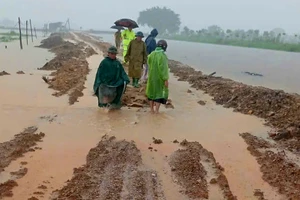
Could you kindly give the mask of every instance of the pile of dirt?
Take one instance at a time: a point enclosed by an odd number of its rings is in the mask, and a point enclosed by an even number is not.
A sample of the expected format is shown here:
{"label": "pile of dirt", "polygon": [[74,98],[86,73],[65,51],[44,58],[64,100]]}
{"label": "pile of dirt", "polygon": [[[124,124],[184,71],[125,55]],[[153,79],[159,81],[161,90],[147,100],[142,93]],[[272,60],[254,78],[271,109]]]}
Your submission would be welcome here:
{"label": "pile of dirt", "polygon": [[58,33],[52,33],[48,38],[41,41],[41,45],[40,45],[37,47],[50,49],[52,48],[60,45],[64,42],[62,36]]}
{"label": "pile of dirt", "polygon": [[[46,135],[43,133],[35,134],[36,130],[37,132],[37,127],[28,127],[20,133],[16,135],[15,135],[14,139],[11,140],[3,143],[0,143],[0,173],[13,161],[21,157],[27,152],[32,151],[36,151],[31,147],[33,147]],[[11,189],[16,186],[17,186],[16,182],[13,180],[9,180],[4,183],[0,185],[0,197],[1,199],[1,195],[9,196],[13,196],[12,195]],[[11,174],[17,176],[14,178],[19,178],[23,176],[27,173],[27,169],[25,168],[19,171]]]}
{"label": "pile of dirt", "polygon": [[4,170],[4,168],[8,166],[12,161],[18,158],[23,156],[23,154],[29,151],[35,151],[31,148],[36,145],[36,142],[40,142],[41,140],[45,135],[44,133],[35,134],[35,132],[39,129],[36,127],[29,127],[25,129],[20,133],[16,135],[15,135],[14,139],[11,140],[6,142],[0,143],[0,150],[1,154],[0,155],[0,172]]}
{"label": "pile of dirt", "polygon": [[1,73],[0,71],[0,76],[9,75],[11,74],[7,73],[9,72],[3,71]]}
{"label": "pile of dirt", "polygon": [[[232,200],[236,200],[236,197],[232,193],[229,186],[226,176],[221,172],[224,170],[216,161],[212,153],[203,148],[198,142],[189,142],[185,140],[179,144],[185,148],[180,149],[173,153],[169,161],[170,166],[175,178],[178,182],[184,189],[184,193],[190,198],[194,199],[199,198],[209,199],[208,185],[208,181],[212,184],[217,184],[222,191],[223,191],[224,199]],[[214,178],[210,180],[207,180],[207,170],[211,170],[214,169]],[[202,163],[203,162],[207,162],[209,167],[212,168],[206,170]]]}
{"label": "pile of dirt", "polygon": [[75,59],[71,59],[67,61],[69,62],[64,63],[63,67],[60,68],[56,71],[50,74],[55,78],[51,79],[48,84],[49,84],[49,88],[51,88],[58,91],[53,94],[53,95],[58,97],[68,93],[69,96],[69,104],[71,105],[75,103],[79,97],[83,96],[82,92],[85,87],[84,86],[86,80],[86,76],[89,72],[88,64],[86,60],[85,59],[79,60]]}
{"label": "pile of dirt", "polygon": [[53,192],[52,199],[102,199],[112,200],[115,199],[162,199],[163,195],[160,190],[160,185],[156,173],[148,170],[141,170],[141,168],[145,169],[142,165],[141,153],[133,142],[119,141],[114,137],[110,137],[104,136],[103,138],[95,148],[91,149],[87,156],[85,165],[79,168],[75,168],[73,177],[62,189]]}
{"label": "pile of dirt", "polygon": [[26,74],[22,71],[18,71],[18,72],[15,73],[17,74]]}
{"label": "pile of dirt", "polygon": [[[79,97],[83,96],[83,92],[86,77],[89,72],[88,63],[86,60],[86,58],[96,53],[93,49],[89,47],[87,49],[85,43],[80,42],[76,44],[66,41],[64,41],[59,44],[48,45],[47,47],[51,47],[50,50],[56,54],[55,58],[45,64],[40,70],[57,70],[50,75],[54,77],[50,79],[43,77],[43,79],[52,89],[57,90],[53,95],[58,97],[67,94],[69,95],[69,104],[72,105],[77,102]],[[73,35],[55,34],[55,37],[60,37],[62,41],[64,37],[73,37]],[[49,40],[47,44],[49,44],[54,40],[48,38]]]}
{"label": "pile of dirt", "polygon": [[0,199],[4,198],[5,197],[11,197],[13,196],[12,189],[17,186],[18,186],[17,182],[13,180],[8,180],[10,181],[7,181],[3,183],[0,184]]}
{"label": "pile of dirt", "polygon": [[262,139],[252,135],[248,133],[240,134],[248,145],[248,149],[252,155],[256,157],[257,161],[260,165],[260,169],[263,174],[263,179],[272,186],[278,189],[279,193],[284,195],[288,198],[285,199],[300,199],[300,168],[297,164],[290,161],[287,158],[284,151],[276,153],[273,150],[275,146]]}
{"label": "pile of dirt", "polygon": [[188,81],[194,88],[202,90],[213,97],[213,100],[217,103],[229,108],[234,108],[234,110],[245,114],[249,114],[266,119],[267,124],[276,128],[281,129],[281,131],[287,131],[294,137],[300,137],[300,99],[299,95],[286,93],[280,90],[274,90],[262,87],[251,86],[236,82],[232,80],[214,76],[204,75],[201,72],[197,71],[190,67],[182,64],[176,61],[170,60],[169,63],[170,68],[174,75],[178,77],[180,81]]}
{"label": "pile of dirt", "polygon": [[145,94],[145,85],[141,85],[143,86],[140,88],[136,88],[129,86],[127,86],[126,91],[122,98],[122,103],[124,106],[131,107],[141,108],[149,106],[148,105],[148,100]]}
{"label": "pile of dirt", "polygon": [[104,53],[106,53],[109,47],[112,46],[111,44],[106,42],[100,41],[96,38],[92,36],[85,34],[80,33],[76,33],[77,36],[83,40],[90,43],[94,45]]}

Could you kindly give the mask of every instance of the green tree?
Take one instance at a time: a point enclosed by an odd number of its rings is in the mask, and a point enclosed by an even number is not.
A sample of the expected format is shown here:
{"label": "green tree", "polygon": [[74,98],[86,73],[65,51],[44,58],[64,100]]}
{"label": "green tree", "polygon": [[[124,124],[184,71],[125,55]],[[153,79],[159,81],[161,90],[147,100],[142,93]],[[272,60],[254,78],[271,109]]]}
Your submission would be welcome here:
{"label": "green tree", "polygon": [[160,34],[170,33],[171,34],[178,32],[180,28],[181,23],[179,14],[177,14],[172,10],[168,8],[164,7],[163,8],[157,7],[153,7],[140,12],[139,15],[137,22],[142,26],[146,25],[152,28],[157,28]]}

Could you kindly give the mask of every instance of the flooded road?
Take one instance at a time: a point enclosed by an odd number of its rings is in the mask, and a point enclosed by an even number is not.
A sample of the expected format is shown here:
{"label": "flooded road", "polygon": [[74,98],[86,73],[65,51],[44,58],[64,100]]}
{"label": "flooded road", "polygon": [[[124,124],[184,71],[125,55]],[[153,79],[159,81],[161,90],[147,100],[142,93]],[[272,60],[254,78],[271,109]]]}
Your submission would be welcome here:
{"label": "flooded road", "polygon": [[[171,76],[170,84],[171,98],[176,109],[168,109],[162,108],[162,113],[156,116],[150,114],[148,109],[137,109],[124,107],[121,111],[107,113],[96,107],[96,99],[92,94],[93,80],[100,61],[104,58],[99,49],[98,54],[88,58],[90,71],[85,84],[84,96],[79,98],[79,102],[71,106],[67,105],[67,97],[63,96],[59,98],[52,96],[52,92],[40,77],[48,72],[34,70],[43,65],[46,60],[53,56],[40,49],[33,48],[26,53],[18,55],[17,60],[25,56],[31,55],[30,51],[39,51],[39,56],[27,60],[22,64],[11,61],[5,68],[0,68],[13,74],[9,76],[0,77],[0,92],[5,95],[0,98],[0,119],[1,123],[0,130],[0,142],[8,141],[25,127],[36,125],[46,135],[42,142],[37,145],[43,149],[28,153],[24,157],[13,162],[5,169],[5,173],[0,176],[0,183],[5,182],[9,177],[9,173],[18,170],[21,161],[27,161],[28,173],[22,178],[17,180],[18,186],[13,189],[13,196],[5,199],[28,199],[36,193],[40,185],[46,185],[47,189],[39,199],[48,199],[54,190],[62,188],[72,177],[73,169],[85,164],[86,156],[91,148],[95,147],[105,134],[115,136],[121,140],[134,141],[141,154],[145,167],[155,170],[160,178],[166,199],[178,200],[187,199],[180,191],[179,186],[173,181],[166,157],[170,156],[179,147],[172,141],[177,140],[197,141],[213,154],[218,163],[225,168],[224,174],[227,178],[232,192],[238,199],[247,200],[254,200],[253,191],[260,188],[264,193],[266,199],[278,200],[285,199],[277,195],[273,187],[263,181],[259,166],[254,158],[247,150],[247,145],[238,134],[246,131],[259,136],[264,134],[270,129],[263,125],[263,120],[251,116],[240,114],[216,105],[211,98],[200,91],[192,90],[191,94],[186,91],[191,88],[187,83],[179,82]],[[209,199],[214,200],[220,200],[221,192],[213,186],[209,186],[209,190],[218,192],[211,195]],[[158,145],[153,143],[153,137],[162,139],[163,143]],[[13,73],[17,70],[24,70],[25,75],[17,75]],[[204,106],[198,104],[199,99],[207,102]],[[149,151],[150,143],[156,151]],[[6,59],[12,60],[12,55]],[[54,120],[49,121],[49,117]]]}
{"label": "flooded road", "polygon": [[[259,85],[274,89],[282,89],[288,92],[295,93],[300,93],[298,75],[300,72],[299,68],[300,58],[300,54],[296,53],[259,49],[238,47],[188,42],[168,40],[168,49],[167,54],[170,59],[176,60],[189,65],[207,74],[214,72],[218,75],[251,85]],[[106,41],[113,43],[113,36],[108,34],[96,35],[101,36]],[[247,72],[258,73],[264,75],[263,77],[250,76],[242,72]]]}

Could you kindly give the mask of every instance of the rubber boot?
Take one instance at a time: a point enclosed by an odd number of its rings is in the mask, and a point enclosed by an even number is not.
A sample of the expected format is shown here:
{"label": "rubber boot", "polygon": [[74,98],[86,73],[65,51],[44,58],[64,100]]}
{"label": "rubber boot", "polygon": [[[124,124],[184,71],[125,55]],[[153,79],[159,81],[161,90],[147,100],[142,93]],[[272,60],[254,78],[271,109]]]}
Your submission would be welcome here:
{"label": "rubber boot", "polygon": [[137,77],[135,87],[138,88],[140,87],[139,83],[139,79]]}
{"label": "rubber boot", "polygon": [[136,79],[134,78],[132,78],[132,86],[135,87],[136,81]]}

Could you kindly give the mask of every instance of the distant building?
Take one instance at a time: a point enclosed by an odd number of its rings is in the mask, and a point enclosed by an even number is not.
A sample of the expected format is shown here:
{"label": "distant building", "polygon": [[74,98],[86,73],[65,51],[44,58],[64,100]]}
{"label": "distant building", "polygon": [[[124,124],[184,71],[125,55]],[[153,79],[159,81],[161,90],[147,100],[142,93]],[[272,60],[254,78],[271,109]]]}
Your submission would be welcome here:
{"label": "distant building", "polygon": [[56,32],[62,29],[63,23],[61,22],[58,22],[54,23],[49,23],[49,30],[48,28],[49,32]]}

